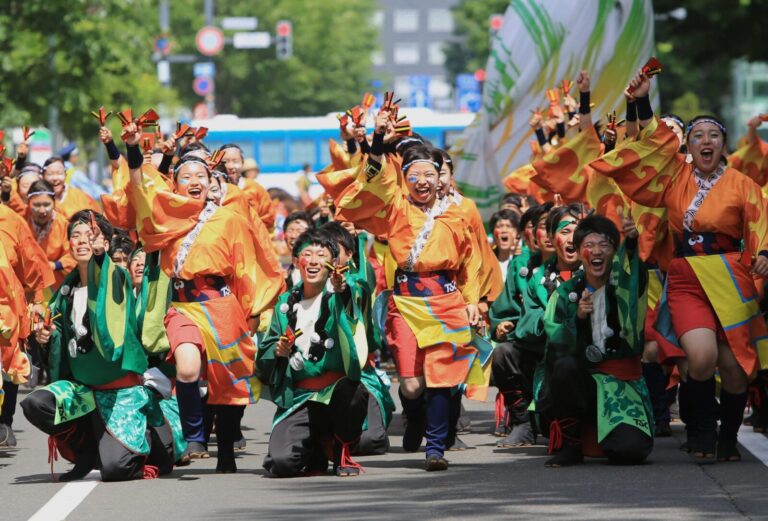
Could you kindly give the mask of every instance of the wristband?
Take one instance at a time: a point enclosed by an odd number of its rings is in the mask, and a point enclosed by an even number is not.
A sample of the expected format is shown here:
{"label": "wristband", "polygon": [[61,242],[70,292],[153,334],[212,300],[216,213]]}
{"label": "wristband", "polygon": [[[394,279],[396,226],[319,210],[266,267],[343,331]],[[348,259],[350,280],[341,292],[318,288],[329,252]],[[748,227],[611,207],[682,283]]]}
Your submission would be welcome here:
{"label": "wristband", "polygon": [[643,97],[636,98],[636,102],[637,114],[639,120],[642,121],[649,120],[653,118],[653,109],[652,109],[649,96],[645,96]]}
{"label": "wristband", "polygon": [[173,159],[174,155],[163,154],[161,162],[157,170],[162,174],[166,175],[169,173],[170,169]]}
{"label": "wristband", "polygon": [[20,172],[23,168],[26,163],[27,157],[28,156],[18,156],[17,154],[15,165],[14,163],[14,168],[18,171]]}
{"label": "wristband", "polygon": [[542,128],[541,127],[536,129],[535,133],[536,133],[537,140],[540,146],[542,146],[548,142],[547,138],[546,137]]}
{"label": "wristband", "polygon": [[558,137],[561,138],[565,137],[565,123],[563,122],[560,122],[556,123],[556,129]]}
{"label": "wristband", "polygon": [[370,153],[373,155],[379,156],[383,154],[384,148],[384,134],[381,134],[374,132],[370,150]]}
{"label": "wristband", "polygon": [[110,160],[118,160],[120,156],[119,150],[113,140],[105,143],[105,147]]}
{"label": "wristband", "polygon": [[63,269],[63,266],[61,262],[59,261],[55,261],[54,264],[54,269],[55,271],[59,271]]}
{"label": "wristband", "polygon": [[626,108],[626,115],[625,120],[628,122],[632,122],[637,121],[637,105],[636,101],[627,101]]}
{"label": "wristband", "polygon": [[580,92],[580,96],[579,111],[580,114],[590,114],[591,110],[590,103],[590,90],[585,92]]}
{"label": "wristband", "polygon": [[141,167],[144,161],[142,153],[140,147],[137,145],[127,145],[127,160],[129,169],[137,169]]}
{"label": "wristband", "polygon": [[353,137],[352,139],[348,139],[346,142],[347,146],[347,151],[349,155],[352,155],[356,153],[357,149],[357,142]]}

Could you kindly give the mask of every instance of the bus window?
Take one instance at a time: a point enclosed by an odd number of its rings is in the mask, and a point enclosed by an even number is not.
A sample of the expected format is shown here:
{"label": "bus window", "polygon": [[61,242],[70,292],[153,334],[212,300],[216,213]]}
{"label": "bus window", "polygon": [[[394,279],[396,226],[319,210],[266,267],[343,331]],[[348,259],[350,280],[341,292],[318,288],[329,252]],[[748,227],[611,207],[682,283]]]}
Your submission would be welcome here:
{"label": "bus window", "polygon": [[290,141],[290,145],[289,165],[303,165],[307,163],[313,166],[316,162],[316,147],[315,140],[303,139],[295,139]]}
{"label": "bus window", "polygon": [[285,161],[284,157],[285,153],[285,142],[282,140],[265,140],[260,142],[259,147],[260,154],[259,155],[259,163],[265,166],[283,165]]}
{"label": "bus window", "polygon": [[331,163],[329,147],[327,144],[327,140],[320,140],[320,149],[321,155],[320,162],[323,167]]}

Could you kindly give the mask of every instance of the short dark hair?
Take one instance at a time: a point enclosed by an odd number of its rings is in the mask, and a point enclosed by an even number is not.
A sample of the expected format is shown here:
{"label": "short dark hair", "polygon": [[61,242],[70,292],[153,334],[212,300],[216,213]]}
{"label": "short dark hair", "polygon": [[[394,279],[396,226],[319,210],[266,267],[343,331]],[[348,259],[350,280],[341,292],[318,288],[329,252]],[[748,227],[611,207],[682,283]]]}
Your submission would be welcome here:
{"label": "short dark hair", "polygon": [[552,209],[547,218],[547,224],[546,228],[549,235],[555,235],[558,226],[562,219],[568,216],[570,216],[579,221],[586,212],[582,203],[571,203],[571,204],[560,206]]}
{"label": "short dark hair", "polygon": [[89,210],[82,210],[77,212],[70,218],[67,230],[67,235],[70,239],[73,228],[78,224],[90,224],[92,215],[103,236],[107,241],[111,241],[114,233],[114,229],[110,222],[100,213]]}
{"label": "short dark hair", "polygon": [[196,142],[192,142],[188,143],[185,147],[179,150],[179,157],[183,157],[191,152],[198,150],[203,150],[210,154],[210,150],[208,148],[204,143],[198,141]]}
{"label": "short dark hair", "polygon": [[127,231],[119,228],[115,228],[110,244],[109,253],[111,258],[114,253],[121,251],[127,255],[125,256],[130,256],[135,247],[134,241],[131,238]]}
{"label": "short dark hair", "polygon": [[356,249],[356,240],[354,236],[337,221],[330,221],[322,226],[320,229],[328,233],[334,241],[335,241],[347,251],[351,253],[354,253]]}
{"label": "short dark hair", "polygon": [[186,154],[180,158],[178,162],[174,165],[173,170],[173,178],[175,182],[181,169],[185,164],[190,163],[195,163],[204,165],[208,174],[209,180],[212,173],[205,159],[203,159],[197,156]]}
{"label": "short dark hair", "polygon": [[299,236],[296,241],[293,248],[292,255],[294,257],[298,257],[304,245],[317,245],[328,249],[334,259],[338,257],[339,252],[337,243],[330,235],[327,231],[319,229],[310,228]]}
{"label": "short dark hair", "polygon": [[283,231],[288,227],[288,225],[296,221],[302,221],[306,222],[309,228],[313,228],[313,222],[310,216],[306,212],[302,211],[294,211],[285,218],[283,225]]}
{"label": "short dark hair", "polygon": [[546,219],[546,216],[553,210],[554,204],[551,202],[545,202],[534,209],[532,216],[532,222],[535,228],[542,218]]}
{"label": "short dark hair", "polygon": [[575,247],[579,249],[585,237],[590,234],[595,233],[600,234],[606,237],[617,250],[620,239],[619,232],[615,224],[609,219],[601,215],[594,214],[585,218],[578,224],[573,236],[573,242]]}
{"label": "short dark hair", "polygon": [[451,175],[455,174],[454,173],[454,165],[452,160],[451,157],[448,152],[442,149],[437,149],[441,155],[443,160],[443,164],[447,164],[449,168]]}
{"label": "short dark hair", "polygon": [[513,227],[519,230],[521,222],[521,220],[516,213],[508,209],[504,209],[496,212],[491,216],[489,223],[490,231],[492,232],[498,222],[502,220],[509,220]]}
{"label": "short dark hair", "polygon": [[45,160],[45,161],[43,165],[43,170],[44,172],[45,168],[52,164],[56,162],[61,162],[63,166],[64,164],[65,166],[65,160],[60,156],[52,156]]}

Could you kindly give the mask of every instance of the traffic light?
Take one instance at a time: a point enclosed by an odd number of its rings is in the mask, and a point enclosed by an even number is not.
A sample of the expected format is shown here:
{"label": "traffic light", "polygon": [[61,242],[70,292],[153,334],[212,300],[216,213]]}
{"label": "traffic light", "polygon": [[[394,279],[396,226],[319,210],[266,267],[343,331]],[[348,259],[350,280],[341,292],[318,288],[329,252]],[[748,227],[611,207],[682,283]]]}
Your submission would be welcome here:
{"label": "traffic light", "polygon": [[289,20],[281,20],[277,22],[276,29],[276,38],[275,42],[276,48],[276,58],[279,60],[287,60],[293,56],[292,24]]}

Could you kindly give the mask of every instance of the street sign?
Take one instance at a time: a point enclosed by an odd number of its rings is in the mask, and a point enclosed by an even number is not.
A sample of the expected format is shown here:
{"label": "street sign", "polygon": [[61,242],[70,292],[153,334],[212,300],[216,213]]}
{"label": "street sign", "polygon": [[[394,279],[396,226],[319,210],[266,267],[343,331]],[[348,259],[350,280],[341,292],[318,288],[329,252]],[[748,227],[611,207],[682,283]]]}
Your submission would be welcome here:
{"label": "street sign", "polygon": [[429,75],[413,75],[409,77],[409,85],[410,89],[409,104],[410,107],[418,107],[429,108],[430,104],[429,89],[431,78]]}
{"label": "street sign", "polygon": [[171,78],[170,63],[166,60],[162,60],[157,62],[157,74],[159,82],[166,85],[170,84]]}
{"label": "street sign", "polygon": [[224,17],[221,22],[222,29],[229,30],[252,31],[256,29],[258,25],[258,19],[255,17]]}
{"label": "street sign", "polygon": [[193,65],[193,75],[195,78],[203,76],[209,77],[211,78],[215,76],[215,64],[212,62],[198,62]]}
{"label": "street sign", "polygon": [[456,95],[457,109],[461,112],[477,112],[482,104],[481,85],[475,74],[459,74],[456,78]]}
{"label": "street sign", "polygon": [[199,52],[206,56],[213,56],[221,52],[225,43],[223,33],[218,27],[210,26],[206,26],[198,31],[196,37],[196,45]]}
{"label": "street sign", "polygon": [[166,56],[170,53],[172,46],[172,40],[166,35],[162,35],[154,37],[154,50],[161,55]]}
{"label": "street sign", "polygon": [[211,77],[201,76],[194,79],[193,84],[193,89],[196,94],[200,96],[205,96],[213,92],[214,88],[214,81]]}
{"label": "street sign", "polygon": [[233,41],[233,47],[240,49],[247,49],[268,48],[271,44],[271,36],[269,32],[261,31],[259,32],[239,32],[234,34]]}

